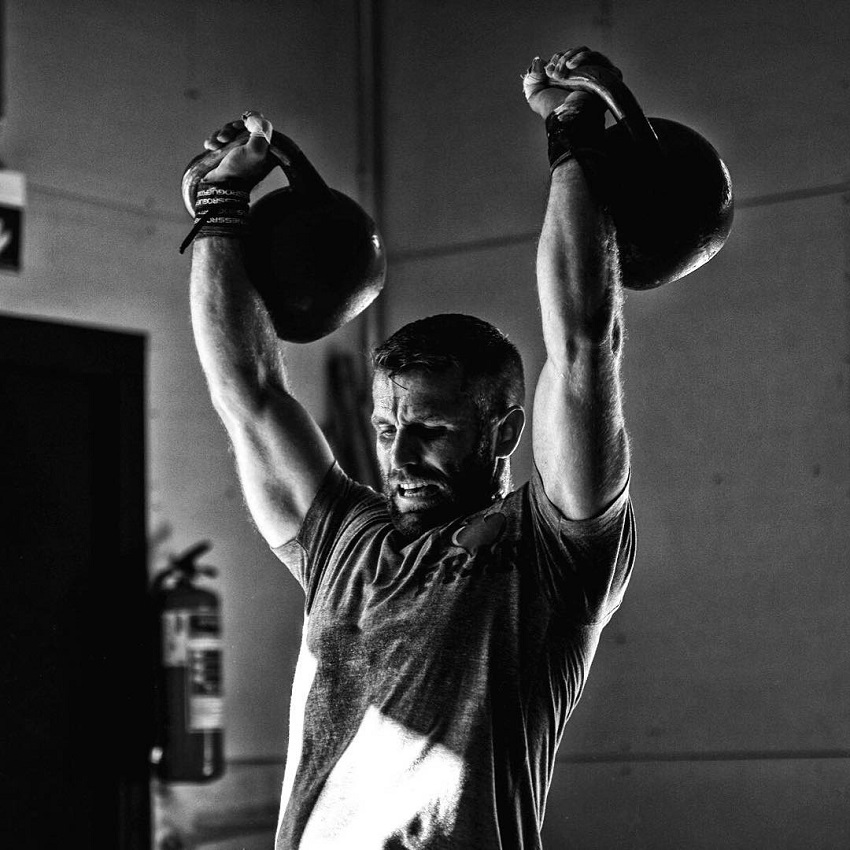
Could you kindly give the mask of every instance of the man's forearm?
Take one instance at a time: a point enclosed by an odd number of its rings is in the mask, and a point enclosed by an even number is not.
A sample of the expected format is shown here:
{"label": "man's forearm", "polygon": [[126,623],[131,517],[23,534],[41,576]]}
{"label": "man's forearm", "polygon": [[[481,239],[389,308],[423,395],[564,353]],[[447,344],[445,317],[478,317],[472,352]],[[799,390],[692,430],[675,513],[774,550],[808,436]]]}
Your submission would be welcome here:
{"label": "man's forearm", "polygon": [[552,177],[547,210],[538,246],[537,261],[538,294],[541,306],[544,339],[550,359],[568,358],[577,344],[599,345],[611,339],[618,317],[621,298],[617,249],[613,227],[607,214],[594,196],[582,167],[576,159],[570,159],[555,169]]}
{"label": "man's forearm", "polygon": [[214,404],[221,414],[256,404],[266,388],[285,389],[285,376],[279,344],[262,300],[248,279],[244,264],[241,243],[234,239],[211,237],[197,240],[193,248],[191,280],[191,308],[194,336],[201,363],[207,379]]}

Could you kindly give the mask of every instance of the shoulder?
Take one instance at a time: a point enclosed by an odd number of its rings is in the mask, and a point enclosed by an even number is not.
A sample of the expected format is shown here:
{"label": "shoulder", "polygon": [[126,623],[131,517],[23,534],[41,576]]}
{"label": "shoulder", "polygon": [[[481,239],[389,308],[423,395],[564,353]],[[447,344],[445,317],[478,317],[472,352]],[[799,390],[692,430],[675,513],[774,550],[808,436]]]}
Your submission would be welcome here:
{"label": "shoulder", "polygon": [[477,527],[486,523],[492,531],[498,523],[504,526],[501,538],[513,539],[523,551],[530,547],[536,551],[535,557],[546,557],[560,560],[570,552],[585,551],[599,554],[611,544],[615,544],[626,534],[633,535],[634,519],[629,489],[630,479],[614,499],[592,518],[577,520],[568,517],[548,497],[540,473],[534,468],[530,479],[482,512],[482,516],[473,522],[471,517],[466,522]]}
{"label": "shoulder", "polygon": [[334,462],[324,477],[295,537],[283,546],[275,548],[277,553],[295,546],[309,554],[322,542],[326,544],[340,536],[362,533],[366,527],[383,525],[390,521],[384,498],[371,488],[356,481],[344,472],[338,462]]}
{"label": "shoulder", "polygon": [[372,489],[353,480],[335,462],[324,478],[295,537],[272,551],[291,571],[307,593],[309,602],[317,582],[329,564],[340,562],[368,548],[373,540],[386,529],[390,522],[384,499]]}
{"label": "shoulder", "polygon": [[322,482],[305,518],[297,537],[302,540],[313,532],[317,526],[330,521],[341,523],[369,521],[388,521],[388,513],[384,498],[371,488],[356,481],[344,472],[338,462],[334,462]]}

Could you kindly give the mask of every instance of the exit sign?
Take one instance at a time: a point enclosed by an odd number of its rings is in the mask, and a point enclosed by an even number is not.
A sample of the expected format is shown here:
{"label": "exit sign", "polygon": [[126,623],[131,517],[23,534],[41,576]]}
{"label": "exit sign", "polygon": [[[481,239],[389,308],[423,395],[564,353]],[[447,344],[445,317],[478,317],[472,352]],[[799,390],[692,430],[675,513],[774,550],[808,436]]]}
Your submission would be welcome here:
{"label": "exit sign", "polygon": [[25,176],[21,173],[0,169],[0,271],[20,271],[22,254],[23,225],[25,202]]}

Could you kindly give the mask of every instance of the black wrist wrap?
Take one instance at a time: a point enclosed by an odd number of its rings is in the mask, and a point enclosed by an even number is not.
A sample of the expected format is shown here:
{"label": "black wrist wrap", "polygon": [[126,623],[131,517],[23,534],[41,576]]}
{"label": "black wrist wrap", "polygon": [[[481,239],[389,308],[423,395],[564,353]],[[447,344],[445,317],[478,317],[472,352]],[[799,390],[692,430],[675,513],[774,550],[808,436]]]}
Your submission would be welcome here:
{"label": "black wrist wrap", "polygon": [[245,238],[250,232],[249,215],[250,188],[241,181],[233,180],[214,184],[201,183],[198,187],[195,200],[195,221],[192,229],[180,247],[180,254],[196,239],[217,236],[240,239]]}
{"label": "black wrist wrap", "polygon": [[546,119],[545,124],[547,135],[550,172],[571,157],[575,157],[580,160],[586,155],[595,156],[604,156],[602,151],[604,134],[604,114],[589,110],[574,114],[567,113],[563,122],[556,111],[551,112]]}

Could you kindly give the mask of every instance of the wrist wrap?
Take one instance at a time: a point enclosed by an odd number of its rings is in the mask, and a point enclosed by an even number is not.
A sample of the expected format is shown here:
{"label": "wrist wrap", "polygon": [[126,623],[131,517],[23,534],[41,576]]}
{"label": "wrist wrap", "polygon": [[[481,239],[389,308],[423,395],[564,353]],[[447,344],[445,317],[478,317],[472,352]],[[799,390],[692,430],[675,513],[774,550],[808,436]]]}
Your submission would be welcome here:
{"label": "wrist wrap", "polygon": [[589,110],[565,116],[565,120],[560,120],[561,110],[555,110],[548,115],[545,122],[548,146],[548,156],[551,173],[558,166],[573,156],[581,160],[583,155],[604,156],[602,149],[604,134],[604,114]]}
{"label": "wrist wrap", "polygon": [[245,238],[250,232],[249,212],[250,189],[243,181],[233,180],[216,184],[201,183],[198,187],[195,202],[195,218],[193,227],[180,247],[181,255],[195,239],[216,236],[240,239]]}

